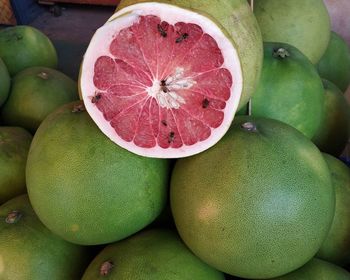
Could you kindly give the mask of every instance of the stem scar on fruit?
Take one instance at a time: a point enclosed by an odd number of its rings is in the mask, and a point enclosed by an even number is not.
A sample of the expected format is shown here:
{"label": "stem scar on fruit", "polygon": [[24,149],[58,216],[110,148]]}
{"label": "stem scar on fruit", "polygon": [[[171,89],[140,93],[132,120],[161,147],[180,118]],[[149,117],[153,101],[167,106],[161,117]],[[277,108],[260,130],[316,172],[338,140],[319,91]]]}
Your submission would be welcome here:
{"label": "stem scar on fruit", "polygon": [[100,274],[101,276],[105,276],[109,274],[114,266],[114,263],[111,261],[107,261],[103,262],[100,268]]}
{"label": "stem scar on fruit", "polygon": [[256,124],[252,122],[246,122],[242,124],[241,123],[241,128],[247,131],[256,132],[257,130]]}
{"label": "stem scar on fruit", "polygon": [[283,59],[290,56],[289,52],[284,48],[280,47],[282,48],[277,48],[273,49],[273,57]]}
{"label": "stem scar on fruit", "polygon": [[9,212],[5,220],[5,222],[9,224],[13,224],[17,222],[18,222],[18,220],[22,217],[22,213],[16,210]]}

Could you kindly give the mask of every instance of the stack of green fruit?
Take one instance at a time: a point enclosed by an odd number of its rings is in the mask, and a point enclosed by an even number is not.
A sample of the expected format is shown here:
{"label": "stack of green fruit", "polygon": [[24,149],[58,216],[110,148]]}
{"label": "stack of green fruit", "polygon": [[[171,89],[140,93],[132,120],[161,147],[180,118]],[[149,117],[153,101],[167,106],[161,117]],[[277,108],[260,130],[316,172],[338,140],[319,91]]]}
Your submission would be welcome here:
{"label": "stack of green fruit", "polygon": [[[209,149],[192,156],[176,159],[144,157],[120,147],[103,134],[79,99],[77,83],[57,69],[57,54],[50,40],[41,32],[29,26],[6,27],[0,34],[0,280],[42,279],[201,280],[231,279],[330,280],[350,279],[350,169],[340,158],[350,136],[350,108],[343,94],[350,83],[350,48],[341,36],[331,30],[330,17],[322,0],[255,0],[252,14],[246,0],[233,0],[236,16],[242,8],[252,24],[258,22],[263,41],[264,53],[262,65],[249,80],[259,80],[256,86],[245,86],[253,92],[249,104],[241,107],[225,136]],[[157,30],[163,38],[166,31],[160,24]],[[187,8],[181,1],[164,1]],[[127,6],[137,1],[124,0],[120,5]],[[195,10],[198,0],[189,5]],[[235,16],[233,23],[243,20]],[[91,101],[98,103],[97,94]]]}

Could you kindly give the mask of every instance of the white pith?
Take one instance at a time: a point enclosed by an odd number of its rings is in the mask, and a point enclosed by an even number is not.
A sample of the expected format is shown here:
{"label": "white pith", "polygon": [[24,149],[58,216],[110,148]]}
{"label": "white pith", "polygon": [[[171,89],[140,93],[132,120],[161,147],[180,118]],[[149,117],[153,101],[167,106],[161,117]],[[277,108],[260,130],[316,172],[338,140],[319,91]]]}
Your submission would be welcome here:
{"label": "white pith", "polygon": [[181,104],[185,104],[185,100],[181,96],[177,94],[176,90],[183,89],[189,89],[197,82],[190,78],[183,77],[184,73],[184,69],[180,67],[177,67],[174,74],[168,77],[165,81],[165,86],[161,87],[161,83],[158,79],[154,79],[152,87],[146,88],[146,92],[152,97],[156,99],[160,107],[170,109],[180,109]]}
{"label": "white pith", "polygon": [[[239,58],[236,50],[230,41],[216,24],[206,17],[194,12],[171,5],[170,4],[154,3],[142,3],[130,6],[120,10],[116,13],[107,21],[105,25],[98,29],[92,39],[84,57],[81,70],[80,87],[85,106],[88,112],[100,129],[105,134],[113,141],[122,147],[137,154],[148,157],[165,158],[176,158],[194,155],[207,149],[219,141],[229,128],[238,106],[242,90],[242,72]],[[93,82],[94,72],[94,65],[97,59],[101,56],[111,56],[109,47],[116,34],[121,30],[128,27],[139,20],[141,15],[154,15],[173,25],[178,22],[193,23],[198,25],[217,42],[224,58],[224,63],[222,67],[228,69],[231,73],[233,80],[233,85],[231,88],[231,95],[224,110],[224,119],[222,123],[218,128],[212,129],[212,135],[205,140],[190,146],[183,145],[181,148],[162,148],[158,146],[151,148],[144,148],[137,146],[132,142],[127,142],[118,136],[113,127],[104,119],[103,115],[91,101],[96,89]],[[153,81],[153,86],[146,89],[146,92],[157,99],[159,106],[168,108],[177,109],[184,102],[183,98],[176,93],[176,89],[190,88],[196,82],[188,78],[184,78],[181,74],[181,64],[178,67],[173,75],[167,79],[168,91],[165,95],[161,88],[160,83],[157,79]]]}

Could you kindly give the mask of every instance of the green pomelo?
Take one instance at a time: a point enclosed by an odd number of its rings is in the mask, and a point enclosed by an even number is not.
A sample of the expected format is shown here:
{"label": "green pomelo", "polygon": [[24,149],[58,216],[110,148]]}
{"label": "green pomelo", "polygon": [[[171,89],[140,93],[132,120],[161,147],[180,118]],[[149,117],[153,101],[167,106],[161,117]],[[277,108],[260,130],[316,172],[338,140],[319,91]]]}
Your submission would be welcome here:
{"label": "green pomelo", "polygon": [[16,279],[25,280],[63,280],[74,280],[80,278],[90,258],[88,253],[87,248],[75,245],[65,241],[50,232],[39,220],[35,214],[29,202],[27,195],[22,195],[11,200],[1,206],[0,211],[0,279],[5,280],[12,280]]}
{"label": "green pomelo", "polygon": [[0,126],[0,205],[6,201],[18,195],[26,192],[25,169],[28,151],[32,140],[32,135],[24,129],[20,127],[8,127]]}
{"label": "green pomelo", "polygon": [[127,239],[108,246],[95,258],[87,269],[82,279],[87,280],[105,279],[126,280],[130,279],[137,280],[225,280],[224,274],[207,265],[199,259],[184,245],[179,237],[173,232],[169,230],[159,229],[154,229],[139,233]]}
{"label": "green pomelo", "polygon": [[332,82],[343,92],[344,92],[350,84],[350,48],[341,36],[334,32],[331,32],[331,36],[328,47],[326,51],[316,66],[321,77],[328,80]]}
{"label": "green pomelo", "polygon": [[327,165],[320,152],[314,144],[294,128],[281,122],[271,119],[237,116],[229,131],[218,144],[204,152],[192,157],[178,160],[172,173],[170,197],[174,220],[180,235],[188,247],[205,262],[221,271],[236,276],[256,279],[277,277],[295,270],[311,259],[319,249],[329,230],[334,214],[335,195]]}
{"label": "green pomelo", "polygon": [[9,93],[11,80],[6,66],[0,56],[0,108],[7,98]]}
{"label": "green pomelo", "polygon": [[350,280],[350,273],[344,269],[331,263],[315,258],[300,268],[286,275],[277,278],[269,279],[272,280]]}
{"label": "green pomelo", "polygon": [[323,121],[322,121],[320,126],[316,133],[312,139],[321,151],[337,156],[341,154],[346,146],[350,135],[350,107],[343,93],[332,83],[326,80],[323,80],[323,85],[325,90],[324,111]]}
{"label": "green pomelo", "polygon": [[[211,1],[193,0],[189,1],[183,0],[158,0],[157,3],[165,3],[177,6],[182,8],[191,10],[207,17],[214,21],[231,40],[238,53],[240,59],[243,75],[243,89],[238,109],[242,108],[248,101],[255,89],[259,80],[262,64],[263,50],[261,33],[257,22],[246,0],[221,0]],[[138,3],[149,2],[148,0],[121,0],[116,10]]]}
{"label": "green pomelo", "polygon": [[74,102],[60,108],[48,116],[39,127],[34,137],[28,156],[26,174],[28,193],[34,209],[44,224],[52,231],[70,242],[89,245],[107,243],[120,240],[138,231],[149,224],[159,215],[165,204],[167,194],[169,166],[168,161],[138,156],[127,151],[114,144],[104,135],[100,131],[89,116],[81,102]]}
{"label": "green pomelo", "polygon": [[296,47],[310,59],[313,64],[317,63],[325,52],[327,48],[330,37],[330,19],[326,8],[322,0],[286,0],[282,1],[278,0],[255,0],[254,5],[254,13],[259,24],[264,42],[281,42],[290,44]]}
{"label": "green pomelo", "polygon": [[260,81],[256,90],[252,98],[252,116],[265,117],[279,120],[288,124],[296,128],[306,136],[311,139],[314,135],[319,127],[324,114],[324,91],[321,80],[315,68],[305,56],[297,49],[291,45],[280,43],[264,43],[264,62]]}
{"label": "green pomelo", "polygon": [[44,67],[32,67],[24,70],[17,74],[13,79],[11,90],[8,98],[2,108],[1,114],[1,118],[4,124],[9,125],[21,126],[32,132],[35,132],[39,125],[48,114],[57,108],[62,105],[78,99],[78,91],[76,82],[64,74],[56,70]]}
{"label": "green pomelo", "polygon": [[333,184],[335,189],[336,201],[335,214],[332,225],[327,237],[319,251],[317,257],[342,266],[350,264],[350,207],[349,203],[350,199],[350,169],[340,160],[328,154],[323,154],[330,170]]}
{"label": "green pomelo", "polygon": [[12,76],[28,67],[39,66],[43,66],[53,68],[57,68],[57,60],[58,60],[56,51],[52,43],[48,37],[40,31],[33,27],[21,25],[23,26],[8,27],[0,31],[0,56],[6,65],[11,76]]}

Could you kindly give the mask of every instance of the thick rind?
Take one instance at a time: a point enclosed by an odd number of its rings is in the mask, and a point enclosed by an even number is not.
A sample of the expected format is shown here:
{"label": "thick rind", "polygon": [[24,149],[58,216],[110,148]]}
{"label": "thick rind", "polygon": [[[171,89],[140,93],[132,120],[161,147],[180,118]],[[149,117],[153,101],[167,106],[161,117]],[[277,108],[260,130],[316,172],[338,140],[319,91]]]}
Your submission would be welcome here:
{"label": "thick rind", "polygon": [[[242,91],[242,74],[241,70],[240,59],[230,39],[224,34],[220,28],[208,18],[200,14],[171,5],[159,3],[145,3],[126,7],[126,8],[114,14],[107,23],[98,30],[93,37],[87,50],[81,67],[80,86],[81,94],[86,108],[100,129],[113,141],[122,147],[139,155],[150,157],[165,158],[176,158],[190,156],[196,154],[205,150],[217,143],[227,131],[232,121],[238,105]],[[91,101],[94,86],[93,81],[94,71],[93,66],[98,57],[105,55],[110,56],[109,45],[117,31],[127,27],[138,20],[139,16],[145,14],[150,14],[150,12],[154,15],[159,16],[171,24],[181,21],[187,22],[194,21],[200,24],[206,34],[207,33],[215,39],[221,50],[225,59],[223,67],[229,69],[233,76],[233,86],[231,90],[231,97],[226,103],[226,107],[224,110],[225,117],[220,127],[216,128],[212,135],[207,139],[190,146],[183,146],[180,148],[171,148],[164,149],[158,146],[151,148],[145,148],[139,147],[131,142],[127,142],[118,136],[115,131],[104,118],[103,115]],[[99,44],[102,41],[106,43],[103,45]],[[181,15],[181,20],[178,16]]]}
{"label": "thick rind", "polygon": [[[213,1],[193,0],[158,0],[157,3],[165,3],[173,5],[196,12],[211,19],[221,28],[222,32],[228,36],[236,48],[240,59],[243,75],[243,89],[239,105],[238,110],[247,104],[256,87],[259,80],[262,66],[263,56],[263,46],[261,33],[257,22],[247,1],[245,0],[217,0]],[[117,7],[117,11],[133,4],[151,2],[146,0],[122,0]]]}

